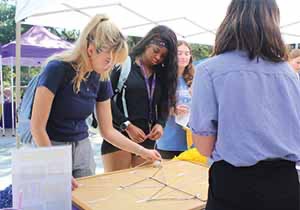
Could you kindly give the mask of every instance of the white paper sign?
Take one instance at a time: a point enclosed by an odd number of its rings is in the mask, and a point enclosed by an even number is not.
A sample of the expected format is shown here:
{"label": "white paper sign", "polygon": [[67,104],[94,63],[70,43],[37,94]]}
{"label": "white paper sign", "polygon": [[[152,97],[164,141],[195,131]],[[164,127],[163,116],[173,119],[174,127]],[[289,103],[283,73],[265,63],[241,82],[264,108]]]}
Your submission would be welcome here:
{"label": "white paper sign", "polygon": [[35,148],[25,148],[17,150],[12,153],[12,172],[13,204],[14,208],[20,207],[24,210],[71,210],[72,205],[71,194],[72,163],[71,146],[51,146],[53,147]]}

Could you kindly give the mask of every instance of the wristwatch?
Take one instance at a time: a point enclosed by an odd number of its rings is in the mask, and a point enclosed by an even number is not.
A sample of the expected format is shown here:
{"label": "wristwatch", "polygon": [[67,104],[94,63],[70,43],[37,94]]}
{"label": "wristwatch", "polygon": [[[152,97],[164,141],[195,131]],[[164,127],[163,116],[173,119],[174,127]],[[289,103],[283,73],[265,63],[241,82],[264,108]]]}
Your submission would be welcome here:
{"label": "wristwatch", "polygon": [[128,121],[123,122],[120,126],[121,131],[125,131],[130,124],[131,122],[127,120]]}

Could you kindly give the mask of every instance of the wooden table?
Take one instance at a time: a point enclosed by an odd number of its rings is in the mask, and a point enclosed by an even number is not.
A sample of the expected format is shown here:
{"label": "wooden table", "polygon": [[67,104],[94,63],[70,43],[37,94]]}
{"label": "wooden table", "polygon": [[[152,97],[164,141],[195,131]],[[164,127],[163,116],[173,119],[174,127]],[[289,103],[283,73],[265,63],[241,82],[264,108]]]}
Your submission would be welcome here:
{"label": "wooden table", "polygon": [[78,209],[85,210],[94,210],[98,209],[111,210],[127,209],[134,210],[193,210],[204,209],[207,198],[208,182],[208,168],[201,165],[183,161],[170,161],[162,163],[162,167],[158,168],[151,166],[130,169],[78,179],[79,184],[79,188],[73,191],[73,203]]}

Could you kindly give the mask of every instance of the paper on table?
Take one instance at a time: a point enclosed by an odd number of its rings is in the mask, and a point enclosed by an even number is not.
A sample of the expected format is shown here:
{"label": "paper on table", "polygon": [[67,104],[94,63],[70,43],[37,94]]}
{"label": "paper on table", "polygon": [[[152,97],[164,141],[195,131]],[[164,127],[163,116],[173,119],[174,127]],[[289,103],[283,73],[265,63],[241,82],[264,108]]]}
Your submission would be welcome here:
{"label": "paper on table", "polygon": [[71,210],[72,201],[71,200],[71,187],[72,169],[71,146],[52,146],[54,147],[36,148],[27,148],[16,150],[12,153],[12,169],[13,203],[14,208],[19,207],[20,193],[22,193],[22,210],[30,210],[34,209],[45,210],[56,210],[60,209],[67,210]]}

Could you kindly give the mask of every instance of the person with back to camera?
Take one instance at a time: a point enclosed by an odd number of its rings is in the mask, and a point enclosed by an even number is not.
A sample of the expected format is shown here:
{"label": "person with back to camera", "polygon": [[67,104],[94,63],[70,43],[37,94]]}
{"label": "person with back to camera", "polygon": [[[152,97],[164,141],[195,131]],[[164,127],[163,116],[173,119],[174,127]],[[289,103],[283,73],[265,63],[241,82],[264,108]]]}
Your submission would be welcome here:
{"label": "person with back to camera", "polygon": [[[138,143],[147,148],[153,149],[156,140],[162,136],[163,131],[170,107],[174,106],[175,102],[175,98],[177,75],[177,39],[175,34],[172,30],[165,26],[156,26],[148,32],[146,36],[142,38],[132,50],[130,55],[131,61],[131,67],[130,72],[124,85],[122,91],[126,91],[119,94],[115,103],[112,103],[112,107],[113,119],[115,127],[121,131],[133,141]],[[105,141],[104,141],[101,148],[104,167],[104,171],[112,171],[124,169],[136,166],[145,162],[137,156],[129,152],[117,148]],[[114,90],[117,88],[121,72],[118,67],[112,71],[111,78],[112,85]],[[124,111],[124,99],[126,102],[127,112]],[[126,96],[122,99],[122,93]],[[128,117],[124,114],[128,112]]]}
{"label": "person with back to camera", "polygon": [[[74,49],[61,53],[50,58],[39,78],[33,105],[31,123],[32,134],[37,146],[68,145],[72,145],[72,175],[76,178],[84,176],[89,176],[95,174],[95,164],[93,156],[93,152],[90,141],[88,137],[88,127],[85,121],[88,116],[92,113],[96,104],[96,112],[99,123],[102,136],[116,146],[152,161],[159,160],[160,156],[157,151],[146,149],[130,140],[113,128],[110,103],[110,98],[112,95],[111,83],[108,79],[108,73],[114,64],[123,62],[127,56],[127,46],[126,41],[123,36],[113,22],[106,15],[95,15],[82,31],[78,40],[75,45]],[[77,182],[73,179],[72,186],[77,187]]]}
{"label": "person with back to camera", "polygon": [[213,55],[214,56],[198,66],[193,83],[192,107],[190,123],[193,133],[193,142],[201,154],[211,157],[214,161],[209,170],[209,189],[206,210],[299,210],[299,184],[295,164],[300,158],[300,99],[299,81],[287,62],[287,51],[280,32],[280,12],[275,0],[232,0],[228,8],[227,13],[217,32]]}
{"label": "person with back to camera", "polygon": [[300,63],[300,49],[294,49],[289,53],[289,57],[288,61],[293,70],[295,71],[298,78],[299,79]]}
{"label": "person with back to camera", "polygon": [[186,133],[182,126],[176,123],[175,117],[178,116],[186,115],[190,112],[191,96],[191,86],[194,74],[194,70],[191,47],[184,41],[178,41],[177,48],[178,52],[178,79],[176,95],[176,110],[171,111],[167,122],[165,127],[163,136],[157,142],[157,149],[160,153],[163,159],[171,159],[179,155],[183,151],[187,150],[187,144]]}

